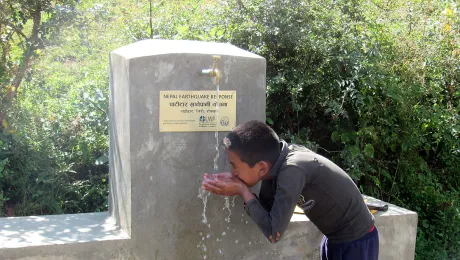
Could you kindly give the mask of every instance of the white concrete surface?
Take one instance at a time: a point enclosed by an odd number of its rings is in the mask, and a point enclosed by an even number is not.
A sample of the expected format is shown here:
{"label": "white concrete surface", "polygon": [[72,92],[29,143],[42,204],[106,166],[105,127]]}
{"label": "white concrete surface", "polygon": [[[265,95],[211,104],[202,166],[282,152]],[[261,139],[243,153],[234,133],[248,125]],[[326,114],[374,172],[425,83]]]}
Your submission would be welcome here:
{"label": "white concrete surface", "polygon": [[72,214],[20,217],[0,218],[0,248],[17,248],[66,244],[125,239],[129,239],[128,235],[117,227],[113,218],[112,219],[106,211],[102,213]]}

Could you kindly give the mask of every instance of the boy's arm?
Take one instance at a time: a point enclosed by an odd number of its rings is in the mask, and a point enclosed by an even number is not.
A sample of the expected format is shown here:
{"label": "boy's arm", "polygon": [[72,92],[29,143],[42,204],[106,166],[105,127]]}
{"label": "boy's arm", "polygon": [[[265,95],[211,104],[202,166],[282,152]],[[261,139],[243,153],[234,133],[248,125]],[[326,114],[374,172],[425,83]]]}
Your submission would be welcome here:
{"label": "boy's arm", "polygon": [[270,211],[273,205],[275,196],[275,191],[273,191],[273,180],[262,180],[261,186],[259,192],[258,196],[257,194],[256,196],[258,200],[267,211]]}
{"label": "boy's arm", "polygon": [[244,190],[241,195],[246,205],[246,211],[256,223],[267,238],[272,242],[278,241],[285,231],[289,223],[293,213],[297,202],[308,178],[306,173],[296,166],[288,166],[278,174],[277,185],[274,203],[270,211],[267,211],[260,203],[252,193],[247,189]]}

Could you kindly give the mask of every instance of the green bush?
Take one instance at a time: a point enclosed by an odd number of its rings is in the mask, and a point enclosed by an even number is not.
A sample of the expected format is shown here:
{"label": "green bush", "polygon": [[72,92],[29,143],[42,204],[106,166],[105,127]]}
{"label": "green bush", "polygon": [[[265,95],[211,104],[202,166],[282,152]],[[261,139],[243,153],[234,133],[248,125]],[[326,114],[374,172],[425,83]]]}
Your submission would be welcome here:
{"label": "green bush", "polygon": [[[7,160],[0,178],[0,186],[3,196],[9,198],[4,203],[4,214],[17,216],[26,215],[90,212],[107,210],[108,182],[108,167],[106,160],[96,164],[97,159],[106,157],[108,149],[108,63],[100,62],[102,56],[106,60],[108,45],[112,44],[107,34],[104,41],[96,32],[102,28],[95,25],[106,25],[110,22],[99,5],[95,4],[90,7],[72,10],[62,6],[56,6],[55,15],[60,12],[72,12],[72,23],[56,23],[47,30],[49,37],[44,39],[46,46],[45,50],[38,53],[38,62],[34,63],[27,78],[17,92],[17,98],[2,110],[3,122],[1,139],[5,147],[0,155],[0,160]],[[59,31],[58,25],[64,26],[65,30]],[[61,15],[60,18],[70,17]]]}

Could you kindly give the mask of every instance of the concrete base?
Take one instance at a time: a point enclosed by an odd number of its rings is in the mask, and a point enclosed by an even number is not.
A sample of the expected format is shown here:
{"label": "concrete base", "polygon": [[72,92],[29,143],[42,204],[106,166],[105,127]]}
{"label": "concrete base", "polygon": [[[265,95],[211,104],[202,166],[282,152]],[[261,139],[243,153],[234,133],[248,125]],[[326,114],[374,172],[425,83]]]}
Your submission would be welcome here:
{"label": "concrete base", "polygon": [[[123,232],[116,228],[113,220],[105,213],[83,214],[33,217],[9,218],[0,219],[0,259],[39,260],[113,259],[128,260],[134,259],[145,260],[137,255],[135,246],[132,239]],[[227,248],[226,252],[216,259],[245,259],[249,260],[266,259],[281,259],[285,260],[310,259],[315,260],[319,259],[319,246],[323,236],[305,215],[294,214],[284,238],[276,244],[271,244],[262,236],[255,225],[249,222],[246,230],[231,230],[227,231],[233,236],[223,236],[220,243],[225,244]],[[380,251],[379,260],[409,260],[414,258],[417,224],[417,213],[390,204],[388,212],[376,213],[376,225],[380,234]],[[259,239],[249,241],[243,234],[248,231],[259,232]],[[365,197],[372,202],[384,203],[369,197]],[[210,244],[216,237],[210,237],[206,243]],[[208,251],[215,251],[219,249],[209,246]],[[149,259],[164,259],[152,255]],[[240,207],[242,202],[236,201],[236,207]],[[243,221],[251,221],[248,217],[244,216]],[[197,234],[197,240],[192,242],[197,244],[200,237]],[[231,218],[241,218],[236,215]]]}
{"label": "concrete base", "polygon": [[102,213],[72,214],[64,215],[40,216],[5,218],[0,218],[0,259],[45,259],[49,260],[66,259],[126,259],[130,255],[129,248],[126,243],[130,239],[128,235],[117,227],[113,218],[112,219],[106,211]]}

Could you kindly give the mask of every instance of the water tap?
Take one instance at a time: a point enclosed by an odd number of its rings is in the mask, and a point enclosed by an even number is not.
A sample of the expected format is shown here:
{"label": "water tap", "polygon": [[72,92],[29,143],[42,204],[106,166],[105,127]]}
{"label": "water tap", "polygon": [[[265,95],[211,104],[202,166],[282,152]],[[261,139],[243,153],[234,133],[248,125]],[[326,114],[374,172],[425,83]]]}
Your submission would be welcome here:
{"label": "water tap", "polygon": [[215,78],[215,84],[218,85],[219,85],[221,76],[221,74],[218,68],[218,61],[222,58],[218,55],[213,55],[213,59],[214,59],[213,65],[211,69],[205,69],[201,70],[201,74],[204,75],[208,75]]}

